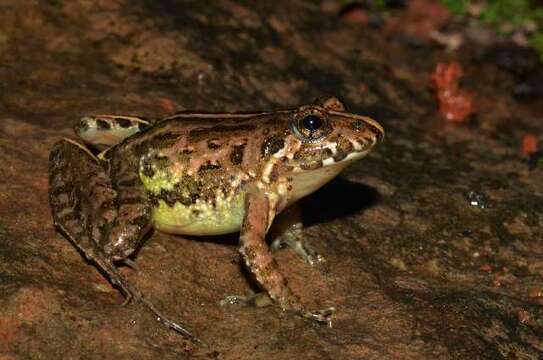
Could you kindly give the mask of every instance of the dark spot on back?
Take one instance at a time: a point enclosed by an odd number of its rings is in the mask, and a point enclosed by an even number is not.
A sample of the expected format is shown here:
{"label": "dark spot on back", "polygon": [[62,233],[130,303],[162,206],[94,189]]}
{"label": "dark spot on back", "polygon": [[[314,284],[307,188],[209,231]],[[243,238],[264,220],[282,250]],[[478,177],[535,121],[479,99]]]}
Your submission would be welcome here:
{"label": "dark spot on back", "polygon": [[171,165],[170,161],[167,157],[154,155],[155,156],[145,156],[141,163],[141,170],[144,175],[148,177],[153,177],[155,174],[155,169],[158,171],[166,171],[169,166]]}
{"label": "dark spot on back", "polygon": [[262,146],[261,150],[261,154],[263,157],[274,154],[280,150],[284,147],[284,142],[283,138],[277,136],[273,136],[265,140],[265,141]]}
{"label": "dark spot on back", "polygon": [[244,154],[244,150],[246,145],[237,145],[239,146],[234,146],[230,155],[230,161],[231,161],[233,165],[238,165],[242,163],[243,158]]}
{"label": "dark spot on back", "polygon": [[152,178],[153,177],[155,173],[152,166],[150,161],[148,160],[150,159],[145,159],[142,163],[142,168],[141,170],[144,175],[150,178]]}
{"label": "dark spot on back", "polygon": [[95,121],[98,129],[101,130],[109,130],[111,127],[110,123],[104,120],[99,119]]}

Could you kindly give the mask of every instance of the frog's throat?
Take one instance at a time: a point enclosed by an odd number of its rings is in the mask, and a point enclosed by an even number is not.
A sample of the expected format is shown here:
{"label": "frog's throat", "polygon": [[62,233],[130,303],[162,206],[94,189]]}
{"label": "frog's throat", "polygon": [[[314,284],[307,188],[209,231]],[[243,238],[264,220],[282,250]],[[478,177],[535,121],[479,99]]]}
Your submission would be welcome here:
{"label": "frog's throat", "polygon": [[351,153],[343,160],[311,170],[294,169],[293,173],[291,175],[292,181],[291,183],[292,189],[289,194],[287,206],[308,195],[314,192],[337,176],[341,171],[358,159],[366,155],[370,150],[359,153]]}

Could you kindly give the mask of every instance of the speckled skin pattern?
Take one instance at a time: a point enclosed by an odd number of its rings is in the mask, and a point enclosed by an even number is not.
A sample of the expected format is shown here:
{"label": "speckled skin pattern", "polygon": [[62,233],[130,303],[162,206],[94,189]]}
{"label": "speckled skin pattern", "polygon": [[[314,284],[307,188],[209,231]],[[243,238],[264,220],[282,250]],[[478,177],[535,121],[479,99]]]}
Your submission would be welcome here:
{"label": "speckled skin pattern", "polygon": [[[95,156],[89,148],[71,140],[60,140],[50,154],[50,199],[54,220],[58,228],[130,298],[143,299],[142,295],[117,272],[114,263],[124,261],[139,247],[144,234],[153,228],[171,233],[194,235],[213,235],[240,231],[240,250],[246,265],[260,285],[281,308],[321,322],[330,322],[334,308],[315,311],[306,310],[298,297],[292,292],[268,248],[265,237],[275,215],[300,198],[316,190],[334,177],[349,164],[367,154],[384,135],[382,127],[372,119],[344,112],[343,105],[334,97],[295,109],[253,113],[180,113],[151,124],[145,120],[127,116],[99,115],[84,117],[74,128],[80,138],[92,147],[106,150]],[[172,327],[190,337],[190,332],[166,319],[148,302],[151,310]]]}

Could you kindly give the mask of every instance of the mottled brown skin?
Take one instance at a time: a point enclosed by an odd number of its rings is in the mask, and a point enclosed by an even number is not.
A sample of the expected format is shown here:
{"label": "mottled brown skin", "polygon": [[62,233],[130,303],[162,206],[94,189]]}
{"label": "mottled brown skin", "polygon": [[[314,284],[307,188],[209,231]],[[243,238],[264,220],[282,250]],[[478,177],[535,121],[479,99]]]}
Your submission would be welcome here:
{"label": "mottled brown skin", "polygon": [[93,262],[108,278],[112,284],[118,287],[125,295],[127,304],[133,298],[143,303],[162,323],[189,338],[202,342],[184,328],[168,319],[131,284],[119,273],[111,258],[106,255],[99,243],[102,232],[114,227],[120,209],[117,194],[112,188],[110,180],[98,160],[86,149],[71,140],[63,140],[55,144],[50,154],[49,180],[50,186],[49,196],[55,225],[85,257],[89,261]]}
{"label": "mottled brown skin", "polygon": [[114,262],[123,261],[139,247],[144,234],[152,227],[172,233],[199,235],[221,234],[240,230],[240,251],[248,267],[258,283],[281,308],[321,322],[329,323],[333,312],[332,308],[321,311],[308,311],[292,291],[269,250],[265,237],[275,215],[300,198],[314,191],[338,174],[344,167],[365,155],[384,134],[379,124],[368,118],[344,112],[343,105],[334,97],[315,104],[289,110],[244,114],[178,113],[148,127],[146,121],[131,117],[105,115],[86,117],[76,126],[76,132],[91,145],[112,146],[96,157],[84,146],[69,140],[61,140],[52,150],[50,160],[50,198],[55,223],[86,257],[94,262],[127,296],[142,300],[168,325],[188,336],[188,331],[164,318],[134,287],[129,285],[116,270]]}

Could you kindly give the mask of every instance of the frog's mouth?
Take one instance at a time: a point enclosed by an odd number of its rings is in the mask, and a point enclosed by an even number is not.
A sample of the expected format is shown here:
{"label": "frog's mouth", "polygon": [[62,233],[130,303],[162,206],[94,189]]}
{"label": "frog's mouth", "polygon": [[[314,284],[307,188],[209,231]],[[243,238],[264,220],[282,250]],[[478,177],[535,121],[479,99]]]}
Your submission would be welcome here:
{"label": "frog's mouth", "polygon": [[374,143],[363,146],[357,143],[353,144],[351,148],[347,151],[338,149],[335,147],[323,152],[326,156],[308,156],[303,159],[300,159],[296,167],[296,171],[304,171],[313,170],[325,167],[340,167],[342,168],[363,157],[371,151],[376,142]]}
{"label": "frog's mouth", "polygon": [[333,167],[340,166],[344,167],[368,154],[376,144],[380,141],[380,137],[376,136],[367,137],[359,140],[343,138],[338,140],[338,139],[323,145],[319,148],[306,151],[303,155],[298,156],[298,167],[302,170],[312,170],[324,167]]}
{"label": "frog's mouth", "polygon": [[346,156],[341,159],[339,159],[335,157],[326,158],[322,161],[323,167],[332,166],[344,163],[346,165],[352,162],[362,158],[370,151],[373,146],[373,145],[364,150],[356,151],[356,150],[347,154]]}

